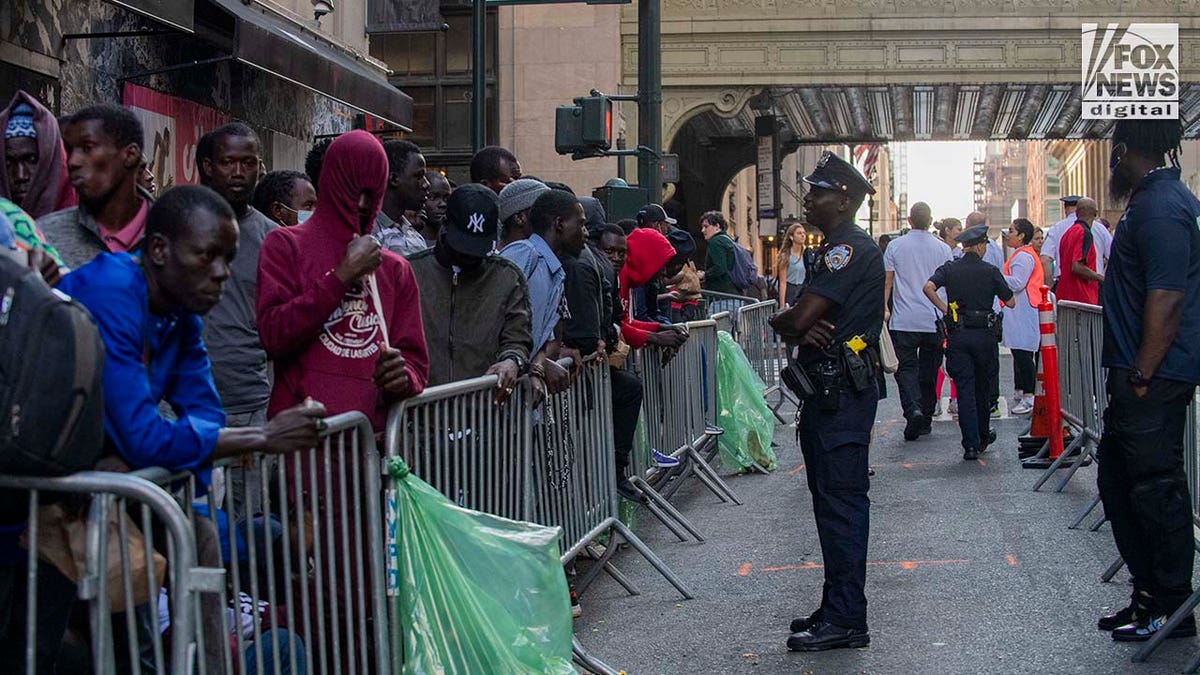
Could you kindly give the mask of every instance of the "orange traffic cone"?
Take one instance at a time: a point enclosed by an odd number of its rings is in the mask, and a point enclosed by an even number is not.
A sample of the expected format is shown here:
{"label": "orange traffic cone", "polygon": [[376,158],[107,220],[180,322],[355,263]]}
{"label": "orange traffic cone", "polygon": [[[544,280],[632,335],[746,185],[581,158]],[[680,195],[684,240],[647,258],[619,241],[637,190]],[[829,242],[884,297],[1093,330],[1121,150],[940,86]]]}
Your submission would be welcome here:
{"label": "orange traffic cone", "polygon": [[[1038,305],[1041,340],[1039,365],[1034,406],[1031,418],[1031,428],[1029,436],[1020,438],[1019,452],[1022,456],[1024,468],[1043,469],[1049,466],[1062,455],[1065,446],[1069,444],[1069,429],[1062,418],[1058,373],[1058,357],[1053,306],[1049,299],[1049,287],[1042,286],[1042,302]],[[1047,441],[1049,445],[1048,458],[1034,458]]]}

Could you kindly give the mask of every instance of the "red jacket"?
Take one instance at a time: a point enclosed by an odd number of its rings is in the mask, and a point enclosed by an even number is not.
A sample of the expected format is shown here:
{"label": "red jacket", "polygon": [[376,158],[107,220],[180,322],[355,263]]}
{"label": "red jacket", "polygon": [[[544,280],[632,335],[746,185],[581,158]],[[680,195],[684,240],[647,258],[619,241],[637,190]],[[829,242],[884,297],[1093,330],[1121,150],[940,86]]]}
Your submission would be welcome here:
{"label": "red jacket", "polygon": [[675,251],[664,235],[652,228],[638,228],[628,235],[626,262],[619,275],[619,295],[623,310],[623,320],[621,326],[622,337],[633,348],[641,348],[645,345],[648,333],[658,332],[662,327],[659,323],[640,321],[632,318],[630,314],[630,293],[632,288],[641,287],[653,279],[667,262],[675,255]]}
{"label": "red jacket", "polygon": [[[273,230],[265,239],[260,252],[256,306],[261,344],[275,364],[275,379],[267,415],[271,416],[310,397],[324,404],[331,415],[354,410],[366,413],[377,433],[385,426],[388,403],[372,380],[384,337],[372,300],[361,282],[344,285],[333,272],[355,235],[366,236],[380,207],[388,175],[388,162],[380,142],[367,132],[356,131],[341,136],[328,147],[319,181],[319,199],[314,215],[298,226]],[[410,265],[401,257],[384,249],[382,265],[374,272],[391,346],[401,351],[406,362],[411,385],[406,397],[421,393],[427,381],[428,361],[417,286]],[[363,190],[370,190],[375,199],[364,229],[356,205]]]}

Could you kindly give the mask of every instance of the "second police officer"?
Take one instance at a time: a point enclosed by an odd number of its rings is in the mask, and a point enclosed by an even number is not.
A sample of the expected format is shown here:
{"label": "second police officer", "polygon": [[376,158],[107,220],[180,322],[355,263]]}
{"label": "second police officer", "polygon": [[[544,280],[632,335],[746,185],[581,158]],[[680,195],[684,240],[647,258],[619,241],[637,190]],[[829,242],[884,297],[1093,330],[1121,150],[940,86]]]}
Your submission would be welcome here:
{"label": "second police officer", "polygon": [[[946,362],[948,375],[955,380],[958,391],[958,409],[964,460],[975,460],[995,439],[994,433],[989,431],[990,403],[994,387],[992,380],[998,372],[998,345],[1001,334],[1000,315],[993,311],[993,300],[998,297],[1010,309],[1015,305],[1014,296],[999,269],[983,260],[988,244],[987,225],[976,225],[965,230],[956,237],[964,252],[963,256],[940,267],[924,285],[924,293],[941,313],[947,334]],[[936,292],[942,288],[946,289],[946,300],[942,300]]]}
{"label": "second police officer", "polygon": [[881,252],[875,242],[853,220],[866,195],[875,189],[853,166],[830,152],[823,152],[812,174],[803,179],[810,187],[804,198],[805,222],[823,232],[824,240],[805,290],[792,307],[772,317],[772,327],[795,348],[783,376],[787,385],[802,399],[796,429],[806,465],[806,474],[823,558],[825,579],[820,605],[811,615],[792,621],[788,646],[790,650],[808,651],[867,646],[870,641],[866,617],[865,579],[869,523],[868,449],[879,396],[878,344],[884,313],[884,272]]}

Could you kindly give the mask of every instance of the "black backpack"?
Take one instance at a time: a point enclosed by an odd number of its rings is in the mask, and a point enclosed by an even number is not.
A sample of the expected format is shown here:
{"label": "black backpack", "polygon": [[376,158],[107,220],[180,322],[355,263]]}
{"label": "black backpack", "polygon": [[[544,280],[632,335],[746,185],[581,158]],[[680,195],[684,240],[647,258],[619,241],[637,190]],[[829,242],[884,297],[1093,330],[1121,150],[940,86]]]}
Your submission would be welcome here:
{"label": "black backpack", "polygon": [[93,468],[103,449],[104,439],[101,377],[104,360],[104,344],[90,313],[75,300],[46,286],[39,274],[0,254],[0,473],[34,476],[59,476]]}

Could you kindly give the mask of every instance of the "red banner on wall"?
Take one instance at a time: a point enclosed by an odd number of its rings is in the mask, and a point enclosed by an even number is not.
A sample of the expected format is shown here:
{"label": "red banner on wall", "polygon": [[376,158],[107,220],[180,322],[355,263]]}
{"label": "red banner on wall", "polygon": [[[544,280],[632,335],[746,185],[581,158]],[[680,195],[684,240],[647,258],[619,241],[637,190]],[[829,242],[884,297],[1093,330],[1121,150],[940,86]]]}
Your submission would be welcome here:
{"label": "red banner on wall", "polygon": [[232,117],[218,110],[130,83],[124,83],[123,102],[141,120],[144,130],[144,154],[149,162],[160,192],[175,184],[194,184],[199,180],[195,159],[196,144],[204,134],[231,121]]}

